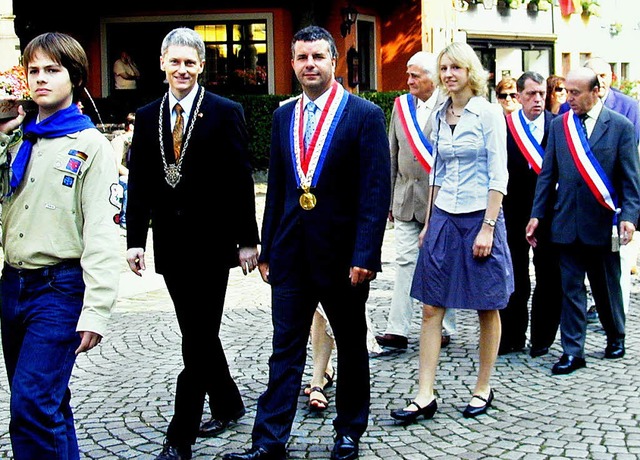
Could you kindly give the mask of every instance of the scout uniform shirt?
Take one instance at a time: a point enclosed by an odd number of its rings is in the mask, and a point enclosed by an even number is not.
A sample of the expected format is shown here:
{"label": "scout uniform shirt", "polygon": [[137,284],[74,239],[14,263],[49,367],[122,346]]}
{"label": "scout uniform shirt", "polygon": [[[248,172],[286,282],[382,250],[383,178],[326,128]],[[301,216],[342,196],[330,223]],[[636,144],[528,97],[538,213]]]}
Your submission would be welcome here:
{"label": "scout uniform shirt", "polygon": [[[15,269],[37,269],[69,260],[80,259],[85,285],[83,308],[77,327],[77,331],[88,330],[104,336],[111,309],[116,303],[120,271],[119,230],[113,219],[120,209],[116,194],[118,179],[113,150],[108,140],[96,129],[88,129],[56,138],[40,138],[35,141],[23,180],[15,192],[2,200],[2,241],[5,262]],[[9,146],[13,136],[0,133],[0,164],[2,168],[0,182],[10,181],[10,170],[6,164],[8,151],[13,159],[21,143]],[[6,190],[6,183],[0,183],[0,190]]]}

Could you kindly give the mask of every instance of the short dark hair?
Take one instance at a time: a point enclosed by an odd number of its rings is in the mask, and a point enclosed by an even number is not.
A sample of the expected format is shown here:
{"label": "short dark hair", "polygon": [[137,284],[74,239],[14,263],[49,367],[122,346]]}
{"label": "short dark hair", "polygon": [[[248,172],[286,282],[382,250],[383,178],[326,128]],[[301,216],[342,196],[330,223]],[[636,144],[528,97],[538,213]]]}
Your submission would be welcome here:
{"label": "short dark hair", "polygon": [[69,72],[71,82],[73,86],[73,102],[77,102],[84,93],[88,74],[88,59],[86,53],[78,41],[72,37],[63,33],[53,32],[48,32],[37,36],[28,43],[23,52],[23,65],[28,72],[28,64],[33,61],[37,52],[41,51]]}
{"label": "short dark hair", "polygon": [[338,55],[337,47],[331,34],[325,29],[321,27],[312,25],[313,26],[308,26],[298,31],[293,37],[291,44],[291,49],[292,57],[294,57],[294,53],[295,43],[299,41],[309,42],[321,40],[324,40],[328,42],[332,58],[337,59]]}
{"label": "short dark hair", "polygon": [[516,83],[517,91],[521,93],[524,89],[525,85],[527,79],[533,80],[536,84],[542,84],[546,83],[545,79],[542,75],[537,72],[533,71],[526,71],[517,79]]}

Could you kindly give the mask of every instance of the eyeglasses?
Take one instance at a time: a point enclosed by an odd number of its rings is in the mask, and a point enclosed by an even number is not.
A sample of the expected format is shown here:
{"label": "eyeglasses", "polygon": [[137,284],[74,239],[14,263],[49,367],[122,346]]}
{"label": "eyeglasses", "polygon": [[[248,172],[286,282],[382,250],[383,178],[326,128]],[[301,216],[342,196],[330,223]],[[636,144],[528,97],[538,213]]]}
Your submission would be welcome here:
{"label": "eyeglasses", "polygon": [[510,98],[515,99],[517,93],[501,93],[497,94],[497,96],[498,99],[505,99],[508,97],[512,97]]}
{"label": "eyeglasses", "polygon": [[556,87],[554,90],[554,91],[559,93],[560,92],[566,91],[566,88],[564,87]]}

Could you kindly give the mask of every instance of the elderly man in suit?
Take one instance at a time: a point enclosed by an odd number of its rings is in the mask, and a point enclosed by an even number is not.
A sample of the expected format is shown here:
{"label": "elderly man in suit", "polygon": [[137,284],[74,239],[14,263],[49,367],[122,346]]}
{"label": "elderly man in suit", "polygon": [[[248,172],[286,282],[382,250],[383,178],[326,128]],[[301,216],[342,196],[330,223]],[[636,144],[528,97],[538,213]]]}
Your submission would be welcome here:
{"label": "elderly man in suit", "polygon": [[[432,153],[432,146],[429,140],[432,129],[432,120],[437,108],[446,100],[446,96],[438,89],[433,80],[437,74],[437,62],[434,54],[419,50],[407,61],[407,69],[409,93],[400,96],[396,99],[392,113],[388,136],[391,154],[391,184],[392,188],[391,203],[388,219],[393,222],[396,244],[396,273],[393,294],[385,333],[376,337],[377,342],[384,347],[406,349],[408,344],[408,335],[411,325],[412,316],[417,309],[414,301],[410,296],[410,290],[419,250],[418,237],[424,225],[427,208],[430,204],[428,195],[429,187],[429,174],[432,168],[430,157]],[[455,329],[455,310],[447,309],[443,323],[441,346],[447,346]]]}
{"label": "elderly man in suit", "polygon": [[286,444],[292,429],[305,362],[309,330],[317,304],[322,304],[333,330],[337,348],[337,372],[335,432],[337,437],[330,458],[334,460],[349,460],[357,458],[359,440],[368,425],[370,389],[365,310],[371,281],[381,269],[381,250],[390,196],[389,148],[383,112],[379,107],[345,91],[333,77],[338,55],[333,37],[322,27],[309,26],[296,33],[292,41],[292,68],[303,89],[302,97],[279,108],[274,112],[268,185],[262,231],[262,249],[258,266],[263,279],[272,286],[273,352],[269,360],[269,379],[266,391],[259,397],[252,437],[252,447],[244,452],[225,454],[223,458],[229,460],[278,460],[286,458]]}
{"label": "elderly man in suit", "polygon": [[[257,266],[258,229],[255,214],[254,188],[248,151],[248,139],[242,106],[206,91],[196,83],[205,63],[205,46],[200,36],[193,29],[179,28],[168,33],[162,42],[160,63],[169,84],[169,90],[164,96],[138,110],[130,160],[127,242],[127,260],[132,271],[138,275],[146,268],[145,252],[149,223],[152,227],[156,271],[163,276],[172,299],[182,337],[183,368],[177,380],[174,414],[168,429],[164,447],[157,460],[182,460],[191,458],[191,446],[196,439],[207,393],[218,433],[246,412],[238,389],[230,373],[219,334],[230,267],[240,265],[245,274]],[[203,215],[210,211],[224,217],[224,225],[219,226],[216,237],[212,237],[209,226],[203,224]]]}
{"label": "elderly man in suit", "polygon": [[582,67],[568,73],[565,83],[571,110],[556,118],[552,123],[541,172],[538,179],[531,217],[526,229],[527,240],[535,247],[537,230],[541,219],[551,218],[551,240],[558,246],[563,294],[561,321],[561,336],[563,355],[552,369],[552,374],[567,374],[586,366],[584,350],[586,334],[586,301],[585,274],[589,278],[594,298],[600,311],[600,319],[607,337],[605,358],[616,359],[625,356],[625,319],[620,282],[620,265],[619,244],[627,244],[633,234],[640,211],[640,175],[637,144],[632,123],[623,116],[603,106],[599,96],[599,82],[596,74],[589,68]]}
{"label": "elderly man in suit", "polygon": [[[640,108],[637,100],[612,87],[613,73],[611,65],[601,57],[593,57],[584,63],[584,66],[594,71],[598,75],[600,89],[598,94],[604,106],[626,117],[634,124],[636,141],[640,142]],[[637,237],[631,243],[621,247],[620,253],[621,261],[621,283],[625,313],[628,312],[631,289],[631,268],[635,265],[638,247]],[[597,322],[598,318],[597,308],[594,304],[588,311],[587,317],[589,322]],[[561,113],[569,110],[569,104],[565,103],[561,108]]]}
{"label": "elderly man in suit", "polygon": [[[528,302],[531,294],[530,263],[530,246],[525,237],[524,230],[530,218],[536,184],[542,163],[550,124],[555,115],[545,109],[546,79],[537,72],[527,71],[516,80],[517,98],[522,108],[507,115],[507,145],[509,181],[503,204],[508,242],[512,257],[515,289],[506,308],[500,311],[502,331],[498,354],[502,355],[521,350],[525,347],[529,316]],[[556,251],[549,240],[549,222],[547,218],[537,232],[538,245],[533,251],[533,261],[536,281],[531,302],[530,356],[537,357],[546,354],[555,340],[560,320],[562,294],[559,269]]]}

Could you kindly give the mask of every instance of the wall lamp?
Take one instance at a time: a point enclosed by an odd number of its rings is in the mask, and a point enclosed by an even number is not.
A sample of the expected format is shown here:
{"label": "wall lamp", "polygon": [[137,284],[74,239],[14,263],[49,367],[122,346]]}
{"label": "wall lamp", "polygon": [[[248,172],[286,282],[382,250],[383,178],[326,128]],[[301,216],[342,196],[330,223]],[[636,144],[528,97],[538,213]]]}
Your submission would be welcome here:
{"label": "wall lamp", "polygon": [[343,38],[350,34],[352,25],[356,23],[358,12],[349,2],[348,6],[341,9],[342,21],[340,27],[340,31]]}

